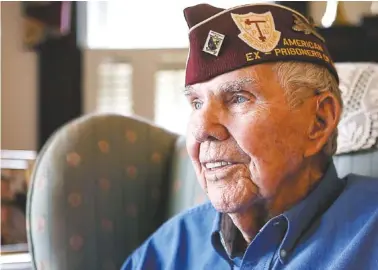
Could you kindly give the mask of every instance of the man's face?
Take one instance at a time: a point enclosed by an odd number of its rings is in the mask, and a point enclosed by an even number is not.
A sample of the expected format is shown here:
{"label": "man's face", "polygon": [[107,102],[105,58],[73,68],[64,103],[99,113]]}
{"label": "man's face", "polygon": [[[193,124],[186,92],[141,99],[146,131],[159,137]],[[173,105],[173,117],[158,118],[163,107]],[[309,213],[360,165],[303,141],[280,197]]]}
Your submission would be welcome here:
{"label": "man's face", "polygon": [[281,187],[289,185],[291,180],[301,168],[304,152],[308,141],[307,134],[313,114],[305,102],[294,110],[289,106],[284,91],[277,80],[271,64],[263,64],[234,71],[219,76],[207,82],[194,85],[185,93],[193,108],[188,127],[187,146],[188,152],[193,162],[198,179],[202,187],[207,193],[211,202],[218,211],[230,213],[241,212],[261,200],[274,200]]}

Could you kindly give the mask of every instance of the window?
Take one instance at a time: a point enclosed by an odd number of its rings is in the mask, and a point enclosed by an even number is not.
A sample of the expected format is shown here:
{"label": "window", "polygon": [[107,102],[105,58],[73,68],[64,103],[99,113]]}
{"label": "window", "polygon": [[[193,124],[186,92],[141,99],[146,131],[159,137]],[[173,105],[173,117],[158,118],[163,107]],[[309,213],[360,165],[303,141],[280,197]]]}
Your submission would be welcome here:
{"label": "window", "polygon": [[132,67],[127,63],[111,61],[107,61],[99,65],[98,72],[99,83],[97,101],[97,111],[101,112],[116,113],[122,114],[129,115],[133,113],[132,106]]}
{"label": "window", "polygon": [[189,103],[184,95],[183,90],[185,75],[185,70],[161,70],[156,73],[155,78],[155,123],[160,126],[166,129],[179,134],[185,135],[188,120],[191,110]]}
{"label": "window", "polygon": [[[185,7],[191,6],[204,2],[199,0],[187,0],[173,1],[163,0],[160,1],[88,1],[86,6],[87,16],[87,46],[91,49],[147,49],[170,48],[184,48],[188,47],[188,28],[183,15],[183,11]],[[209,0],[207,3],[224,8],[251,3],[251,1],[245,0]],[[267,2],[262,0],[253,2]]]}

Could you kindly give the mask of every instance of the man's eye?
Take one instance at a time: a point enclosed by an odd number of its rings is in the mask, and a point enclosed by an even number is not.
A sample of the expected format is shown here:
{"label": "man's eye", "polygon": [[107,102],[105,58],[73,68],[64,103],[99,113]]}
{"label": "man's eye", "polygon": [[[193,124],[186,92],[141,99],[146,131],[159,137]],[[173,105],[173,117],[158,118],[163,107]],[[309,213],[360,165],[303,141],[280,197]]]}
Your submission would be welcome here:
{"label": "man's eye", "polygon": [[238,95],[234,98],[234,102],[237,103],[243,103],[249,100],[245,97],[240,95]]}
{"label": "man's eye", "polygon": [[203,104],[198,101],[194,101],[193,100],[192,105],[195,110],[199,110],[202,106],[202,105]]}

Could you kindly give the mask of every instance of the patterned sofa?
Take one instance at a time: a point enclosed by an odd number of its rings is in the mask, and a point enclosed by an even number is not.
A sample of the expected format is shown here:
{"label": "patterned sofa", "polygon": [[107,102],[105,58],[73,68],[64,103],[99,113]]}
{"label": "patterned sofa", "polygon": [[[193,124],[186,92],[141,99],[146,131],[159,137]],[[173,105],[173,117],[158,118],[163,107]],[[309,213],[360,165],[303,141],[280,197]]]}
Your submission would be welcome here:
{"label": "patterned sofa", "polygon": [[[141,119],[108,114],[96,114],[82,117],[60,128],[49,140],[40,153],[33,174],[28,199],[28,231],[29,245],[34,266],[38,270],[47,270],[119,269],[125,258],[168,218],[187,208],[203,202],[206,198],[196,181],[195,175],[185,149],[185,138],[177,136]],[[341,79],[341,84],[345,106],[344,113],[339,129],[339,145],[338,154],[334,158],[339,174],[356,173],[378,177],[378,66],[373,64],[337,64]]]}

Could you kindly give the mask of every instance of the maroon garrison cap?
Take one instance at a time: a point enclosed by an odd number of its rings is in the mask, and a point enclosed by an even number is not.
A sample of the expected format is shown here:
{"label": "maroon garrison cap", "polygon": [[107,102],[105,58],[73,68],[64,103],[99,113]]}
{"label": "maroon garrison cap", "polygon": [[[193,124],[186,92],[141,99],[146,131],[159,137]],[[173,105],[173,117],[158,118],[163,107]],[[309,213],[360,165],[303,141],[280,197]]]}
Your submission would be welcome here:
{"label": "maroon garrison cap", "polygon": [[313,24],[298,12],[284,6],[273,4],[252,4],[239,6],[228,9],[221,9],[205,4],[195,5],[184,10],[185,18],[189,27],[189,38],[190,44],[186,70],[186,86],[206,81],[219,75],[244,67],[263,63],[283,61],[297,61],[318,64],[325,67],[338,79],[338,75],[323,38],[316,30]]}

